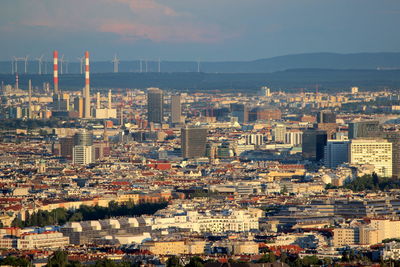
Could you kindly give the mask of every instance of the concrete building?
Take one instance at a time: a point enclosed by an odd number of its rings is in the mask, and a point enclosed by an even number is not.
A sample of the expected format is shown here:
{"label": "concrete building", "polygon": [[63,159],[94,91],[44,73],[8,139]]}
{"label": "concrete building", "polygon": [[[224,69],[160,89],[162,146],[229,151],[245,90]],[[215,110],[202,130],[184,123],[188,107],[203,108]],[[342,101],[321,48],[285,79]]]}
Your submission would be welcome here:
{"label": "concrete building", "polygon": [[198,158],[206,156],[206,148],[207,136],[208,132],[207,128],[195,127],[185,127],[181,129],[181,142],[182,158]]}
{"label": "concrete building", "polygon": [[328,140],[325,148],[324,155],[324,165],[329,168],[335,168],[342,164],[346,162],[348,162],[349,141],[344,141]]}
{"label": "concrete building", "polygon": [[293,146],[298,146],[302,144],[302,138],[303,132],[299,130],[290,130],[285,133],[285,144],[289,144]]}
{"label": "concrete building", "polygon": [[392,176],[395,178],[400,179],[400,132],[385,132],[384,134],[384,138],[390,142],[392,143]]}
{"label": "concrete building", "polygon": [[335,228],[333,231],[333,246],[336,247],[340,247],[352,245],[359,243],[359,232],[358,228]]}
{"label": "concrete building", "polygon": [[375,171],[379,176],[386,177],[392,177],[392,144],[386,140],[382,139],[354,139],[350,141],[349,150],[349,160],[350,164],[370,164],[375,166]]}
{"label": "concrete building", "polygon": [[171,122],[174,123],[181,123],[182,121],[182,113],[181,100],[181,96],[180,94],[178,95],[172,95],[171,98]]}
{"label": "concrete building", "polygon": [[147,109],[148,109],[147,113],[148,121],[149,123],[153,122],[154,123],[162,123],[164,119],[163,117],[164,115],[164,96],[163,91],[158,88],[149,88],[147,92]]}
{"label": "concrete building", "polygon": [[285,142],[286,132],[286,126],[284,125],[275,125],[275,126],[272,131],[273,140],[278,143],[283,143]]}
{"label": "concrete building", "polygon": [[89,164],[93,162],[93,146],[76,145],[73,149],[73,162],[74,164],[85,165]]}

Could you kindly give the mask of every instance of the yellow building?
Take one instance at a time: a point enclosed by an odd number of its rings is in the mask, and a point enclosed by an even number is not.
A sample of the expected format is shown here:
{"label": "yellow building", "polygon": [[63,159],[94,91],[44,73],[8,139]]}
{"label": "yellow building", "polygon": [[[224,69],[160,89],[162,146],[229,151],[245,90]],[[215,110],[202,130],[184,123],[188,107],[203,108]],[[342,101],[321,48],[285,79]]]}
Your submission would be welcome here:
{"label": "yellow building", "polygon": [[342,247],[348,245],[352,245],[358,243],[358,229],[352,228],[335,228],[333,231],[333,245],[336,247]]}
{"label": "yellow building", "polygon": [[203,240],[161,240],[159,241],[150,241],[145,243],[142,247],[143,250],[147,250],[154,254],[159,255],[171,255],[194,254],[204,254],[205,241]]}

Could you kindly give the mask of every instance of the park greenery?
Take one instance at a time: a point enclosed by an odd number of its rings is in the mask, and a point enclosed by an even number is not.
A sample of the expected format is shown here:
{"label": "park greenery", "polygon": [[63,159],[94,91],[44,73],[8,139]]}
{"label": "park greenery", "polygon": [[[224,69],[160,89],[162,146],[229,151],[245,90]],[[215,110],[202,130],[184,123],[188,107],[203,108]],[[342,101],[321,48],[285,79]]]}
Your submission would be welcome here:
{"label": "park greenery", "polygon": [[[400,189],[400,180],[391,178],[384,177],[380,177],[374,173],[371,175],[365,175],[346,182],[341,188],[349,189],[355,192],[366,191],[366,190],[375,191],[385,191],[393,189]],[[333,189],[340,188],[328,184],[325,189]]]}
{"label": "park greenery", "polygon": [[168,204],[167,202],[134,204],[133,202],[130,202],[119,204],[115,202],[110,202],[108,207],[92,206],[88,206],[82,205],[78,210],[67,210],[64,208],[58,208],[51,211],[45,211],[39,210],[39,211],[27,216],[25,222],[18,218],[13,221],[12,226],[17,227],[41,227],[49,225],[61,225],[68,222],[87,220],[96,220],[122,216],[139,216],[145,214],[153,214],[157,211],[166,207]]}

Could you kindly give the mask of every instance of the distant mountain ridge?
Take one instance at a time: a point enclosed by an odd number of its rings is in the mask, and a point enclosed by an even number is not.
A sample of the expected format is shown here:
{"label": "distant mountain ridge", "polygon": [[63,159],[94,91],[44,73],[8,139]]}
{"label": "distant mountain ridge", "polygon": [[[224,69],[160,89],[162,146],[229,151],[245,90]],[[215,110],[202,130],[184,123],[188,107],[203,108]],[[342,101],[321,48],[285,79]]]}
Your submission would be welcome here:
{"label": "distant mountain ridge", "polygon": [[[249,61],[219,61],[213,62],[207,61],[199,63],[195,61],[161,61],[161,72],[196,72],[198,71],[206,73],[269,73],[292,69],[322,69],[355,70],[373,70],[371,69],[393,70],[400,69],[400,52],[380,52],[376,53],[356,53],[350,54],[328,53],[311,53],[287,55]],[[119,72],[147,72],[158,72],[158,60],[144,61],[135,60],[127,61],[121,60],[119,67]],[[109,73],[113,71],[113,64],[109,61],[91,61],[91,71],[94,73]],[[11,73],[11,61],[2,61],[0,64],[0,73]],[[70,62],[68,66],[69,72],[71,74],[80,72],[80,64],[77,62]],[[30,61],[28,65],[28,73],[35,74],[38,72],[38,65],[36,61]],[[47,71],[51,72],[51,62],[47,61]],[[21,61],[18,68],[20,73],[24,66]],[[42,70],[46,69],[42,66]],[[64,73],[66,68],[64,66]]]}

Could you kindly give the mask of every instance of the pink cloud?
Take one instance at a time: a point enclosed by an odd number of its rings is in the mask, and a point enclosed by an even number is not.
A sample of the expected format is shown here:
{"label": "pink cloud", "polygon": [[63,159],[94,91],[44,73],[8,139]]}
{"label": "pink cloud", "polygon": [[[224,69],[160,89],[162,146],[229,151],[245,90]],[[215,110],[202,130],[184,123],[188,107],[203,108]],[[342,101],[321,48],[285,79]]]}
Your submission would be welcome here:
{"label": "pink cloud", "polygon": [[166,16],[178,16],[178,13],[173,9],[165,5],[163,5],[159,3],[154,0],[110,0],[112,1],[120,3],[128,4],[133,12],[137,13],[145,11],[154,12],[156,12],[162,14]]}
{"label": "pink cloud", "polygon": [[135,41],[141,39],[148,39],[157,42],[192,42],[213,43],[221,41],[223,38],[217,29],[208,28],[206,29],[185,24],[173,26],[159,25],[150,25],[131,23],[108,23],[100,26],[98,30],[102,32],[114,33],[120,36],[123,40],[130,41]]}

